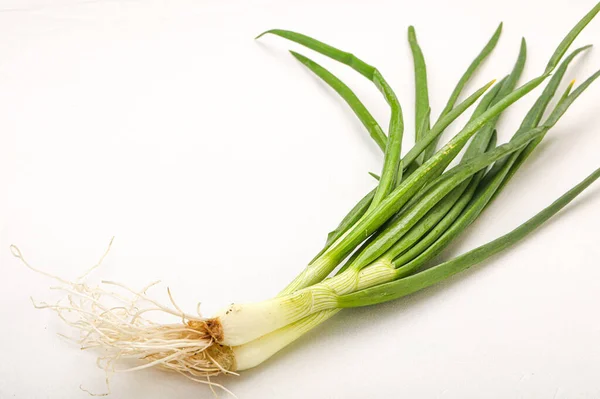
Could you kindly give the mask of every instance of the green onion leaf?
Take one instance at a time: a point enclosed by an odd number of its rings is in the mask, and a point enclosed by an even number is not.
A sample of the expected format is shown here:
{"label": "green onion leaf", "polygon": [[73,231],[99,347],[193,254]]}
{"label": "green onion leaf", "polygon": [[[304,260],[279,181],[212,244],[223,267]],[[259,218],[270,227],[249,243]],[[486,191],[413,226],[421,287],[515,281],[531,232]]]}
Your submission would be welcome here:
{"label": "green onion leaf", "polygon": [[600,11],[600,1],[578,22],[566,36],[559,45],[555,51],[547,65],[546,70],[547,73],[552,71],[558,64],[570,46],[583,29],[585,28]]}
{"label": "green onion leaf", "polygon": [[[493,51],[497,44],[501,35],[503,25],[501,22],[500,24],[488,42],[476,58],[471,63],[459,81],[451,94],[449,99],[440,116],[441,117],[449,113],[454,107],[465,86],[479,67],[491,53]],[[436,151],[438,141],[441,136],[437,136],[431,144],[426,148],[424,158],[426,160],[430,158]]]}
{"label": "green onion leaf", "polygon": [[345,100],[365,127],[373,139],[384,152],[387,141],[387,137],[378,123],[364,105],[350,88],[334,75],[314,61],[294,51],[290,51],[291,54],[332,88]]}
{"label": "green onion leaf", "polygon": [[415,80],[415,143],[419,141],[423,133],[429,129],[429,119],[428,115],[430,111],[427,77],[426,63],[421,49],[418,43],[415,30],[413,26],[408,27],[408,39],[413,57]]}

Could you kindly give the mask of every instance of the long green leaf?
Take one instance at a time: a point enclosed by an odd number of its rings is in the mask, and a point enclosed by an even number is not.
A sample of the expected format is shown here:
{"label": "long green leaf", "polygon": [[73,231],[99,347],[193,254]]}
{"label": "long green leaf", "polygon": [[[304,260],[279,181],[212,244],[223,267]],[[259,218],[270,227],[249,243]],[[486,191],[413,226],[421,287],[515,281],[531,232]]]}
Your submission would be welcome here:
{"label": "long green leaf", "polygon": [[559,45],[550,59],[547,65],[546,70],[547,73],[552,71],[558,64],[570,46],[583,29],[587,26],[600,11],[600,1],[577,23],[565,37]]}
{"label": "long green leaf", "polygon": [[345,100],[365,127],[373,139],[382,150],[385,151],[387,141],[387,137],[380,126],[372,115],[349,87],[329,71],[314,61],[305,56],[293,51],[290,51],[291,54],[332,88]]}
{"label": "long green leaf", "polygon": [[[423,132],[429,129],[428,111],[430,111],[426,64],[422,50],[417,40],[416,33],[414,27],[410,26],[408,29],[408,39],[413,58],[415,82],[415,142],[419,141]],[[422,131],[421,126],[423,126],[425,130]]]}
{"label": "long green leaf", "polygon": [[[441,113],[441,117],[449,113],[454,107],[465,86],[479,67],[491,53],[493,51],[497,44],[501,35],[503,25],[501,22],[500,24],[488,42],[479,54],[471,63],[460,79],[450,96],[449,100]],[[429,159],[436,151],[438,141],[441,136],[437,136],[431,144],[426,149],[424,155],[425,160]]]}
{"label": "long green leaf", "polygon": [[453,109],[458,99],[464,88],[475,72],[496,47],[502,32],[503,25],[501,22],[490,39],[479,54],[472,62],[460,79],[453,91],[447,103],[442,112],[443,116]]}
{"label": "long green leaf", "polygon": [[554,73],[545,89],[529,111],[523,121],[520,128],[523,129],[528,129],[535,127],[539,124],[546,109],[551,100],[554,96],[570,64],[575,58],[578,55],[584,51],[591,48],[591,45],[587,45],[579,48],[574,51],[565,59]]}

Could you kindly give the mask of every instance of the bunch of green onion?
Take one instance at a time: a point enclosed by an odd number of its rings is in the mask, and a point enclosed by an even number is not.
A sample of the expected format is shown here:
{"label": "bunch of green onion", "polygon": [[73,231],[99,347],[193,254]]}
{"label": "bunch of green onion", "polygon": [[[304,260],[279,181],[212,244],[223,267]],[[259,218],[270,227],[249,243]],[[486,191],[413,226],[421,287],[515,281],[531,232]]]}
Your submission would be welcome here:
{"label": "bunch of green onion", "polygon": [[[511,72],[498,82],[492,81],[459,102],[465,86],[496,45],[501,33],[501,24],[462,76],[435,123],[431,123],[425,61],[413,27],[408,29],[408,38],[414,61],[416,96],[415,145],[402,157],[401,148],[404,127],[402,109],[395,93],[378,70],[357,57],[302,34],[278,29],[265,32],[292,41],[348,66],[372,82],[381,93],[391,110],[387,134],[348,86],[326,69],[304,55],[292,52],[293,56],[337,92],[351,108],[384,154],[383,167],[376,188],[366,194],[327,237],[326,244],[308,265],[277,297],[258,303],[234,304],[211,318],[184,313],[174,302],[167,307],[151,299],[145,289],[134,291],[113,282],[91,287],[80,280],[73,282],[59,279],[68,299],[53,305],[41,304],[36,306],[54,309],[71,325],[82,332],[77,341],[84,347],[98,347],[106,351],[99,364],[108,372],[127,371],[157,366],[175,371],[200,382],[220,373],[231,373],[257,366],[307,332],[345,308],[373,305],[397,299],[428,287],[459,273],[518,242],[564,207],[600,176],[599,168],[549,206],[509,233],[453,259],[431,266],[430,262],[472,223],[501,191],[551,129],[574,102],[600,74],[596,72],[577,88],[572,81],[561,94],[557,92],[570,62],[591,46],[578,48],[565,57],[573,41],[600,10],[600,2],[577,23],[558,46],[541,75],[517,87],[526,59],[526,42],[522,41],[517,60]],[[508,143],[497,145],[496,125],[503,111],[544,82],[548,83]],[[446,144],[438,149],[438,141],[444,129],[480,99],[468,123]],[[144,317],[153,310],[180,317],[180,321],[170,324],[158,324]],[[129,369],[117,369],[116,362],[128,358],[142,359],[141,364]],[[454,168],[448,166],[466,146],[464,154]],[[558,100],[552,110],[546,110],[556,96]],[[18,249],[12,246],[13,253],[24,261]],[[107,305],[107,300],[118,301],[118,305]]]}

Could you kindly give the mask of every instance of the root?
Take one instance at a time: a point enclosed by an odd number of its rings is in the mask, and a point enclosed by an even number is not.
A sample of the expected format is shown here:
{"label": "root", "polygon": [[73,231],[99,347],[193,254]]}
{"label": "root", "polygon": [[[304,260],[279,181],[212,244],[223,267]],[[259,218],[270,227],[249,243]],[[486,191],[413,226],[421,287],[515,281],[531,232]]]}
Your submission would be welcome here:
{"label": "root", "polygon": [[[64,292],[65,297],[54,304],[32,301],[36,308],[53,310],[68,325],[78,331],[77,337],[64,337],[77,343],[83,349],[94,349],[101,352],[96,364],[106,372],[107,387],[110,393],[109,379],[112,374],[135,371],[155,367],[177,372],[194,381],[209,385],[213,393],[215,387],[230,393],[224,386],[209,381],[211,377],[221,374],[234,374],[235,365],[233,353],[229,347],[218,344],[222,333],[219,320],[203,318],[197,307],[197,315],[186,314],[176,303],[167,287],[171,306],[164,305],[147,296],[147,291],[160,282],[154,282],[137,291],[115,282],[103,281],[94,287],[82,281],[91,271],[98,267],[110,249],[110,245],[98,263],[82,276],[73,282],[52,275],[34,268],[28,264],[18,248],[13,245],[10,250],[27,268],[56,280],[60,285],[50,288]],[[173,324],[161,324],[148,319],[149,314],[173,317]]]}

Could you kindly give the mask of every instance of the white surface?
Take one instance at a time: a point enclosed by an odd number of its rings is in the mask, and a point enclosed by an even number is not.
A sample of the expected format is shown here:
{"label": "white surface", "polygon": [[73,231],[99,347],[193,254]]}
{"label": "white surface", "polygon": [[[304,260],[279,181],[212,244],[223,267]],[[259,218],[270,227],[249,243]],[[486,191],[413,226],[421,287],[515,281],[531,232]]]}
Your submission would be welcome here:
{"label": "white surface", "polygon": [[[28,298],[50,299],[49,280],[26,269],[9,254],[8,244],[18,244],[32,265],[72,279],[97,261],[111,236],[117,236],[111,253],[92,279],[115,279],[138,287],[161,277],[188,310],[200,299],[208,312],[232,301],[260,300],[278,292],[318,250],[327,232],[374,183],[366,171],[378,171],[382,156],[346,106],[285,51],[298,47],[272,36],[255,43],[254,35],[274,27],[298,30],[352,51],[379,68],[399,94],[407,123],[407,147],[413,127],[412,62],[405,37],[407,25],[414,23],[428,63],[433,112],[438,114],[456,81],[502,19],[506,29],[495,53],[467,90],[471,92],[489,79],[505,75],[514,63],[521,34],[526,36],[530,47],[526,78],[537,75],[564,34],[593,6],[594,0],[560,2],[509,0],[493,3],[473,0],[437,1],[227,1],[0,1],[0,175],[3,191],[0,201],[0,315],[0,398],[88,398],[78,385],[102,393],[104,374],[94,365],[94,356],[61,340],[55,333],[68,331],[52,313],[34,310]],[[383,306],[343,312],[259,368],[236,378],[220,379],[241,398],[600,398],[600,317],[600,246],[600,190],[597,185],[524,243],[444,285]],[[472,248],[515,227],[598,167],[600,88],[598,84],[582,97],[500,198],[445,256]],[[114,398],[170,398],[213,397],[209,390],[174,375],[150,371],[116,376],[112,382]],[[328,60],[322,62],[352,86],[384,126],[388,109],[374,88],[357,74]],[[501,140],[506,141],[535,97],[535,93],[515,106],[501,122]],[[582,80],[600,66],[600,53],[594,51],[577,61],[567,75]],[[600,41],[600,18],[590,25],[575,45]]]}

